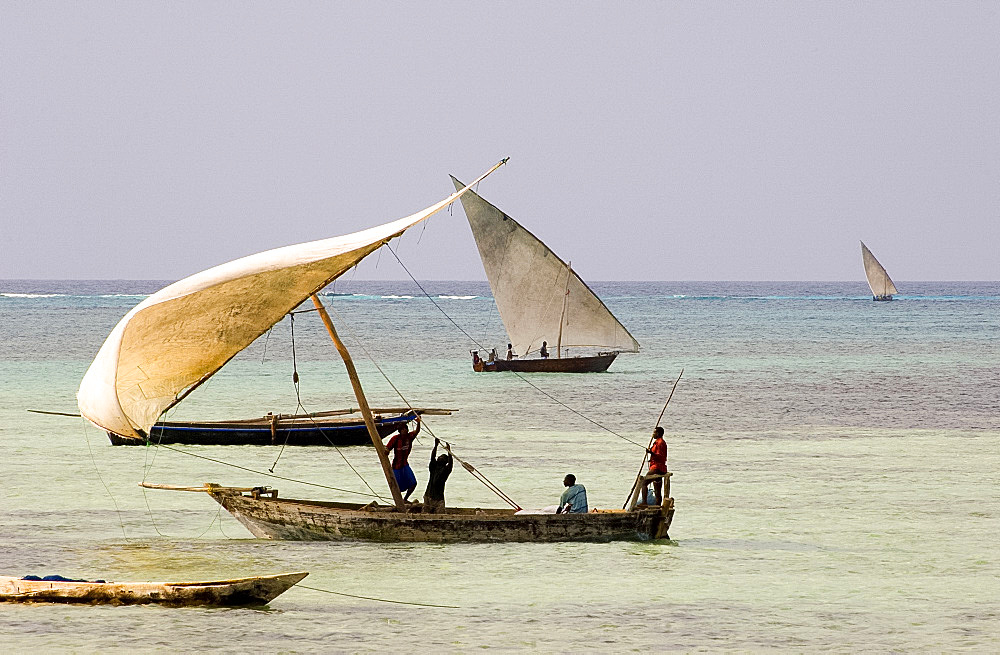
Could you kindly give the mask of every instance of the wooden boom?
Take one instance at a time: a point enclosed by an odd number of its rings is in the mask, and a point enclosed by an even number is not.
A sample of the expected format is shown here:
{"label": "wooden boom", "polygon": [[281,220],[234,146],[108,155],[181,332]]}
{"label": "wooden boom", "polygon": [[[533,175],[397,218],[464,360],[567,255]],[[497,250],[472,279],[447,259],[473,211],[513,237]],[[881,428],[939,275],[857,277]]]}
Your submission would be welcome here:
{"label": "wooden boom", "polygon": [[313,294],[311,298],[329,334],[344,362],[363,416],[368,431],[378,456],[395,504],[398,509],[403,510],[405,506],[402,496],[389,462],[386,450],[376,429],[374,419],[363,390],[350,354],[343,342],[341,341],[327,312],[317,295]]}

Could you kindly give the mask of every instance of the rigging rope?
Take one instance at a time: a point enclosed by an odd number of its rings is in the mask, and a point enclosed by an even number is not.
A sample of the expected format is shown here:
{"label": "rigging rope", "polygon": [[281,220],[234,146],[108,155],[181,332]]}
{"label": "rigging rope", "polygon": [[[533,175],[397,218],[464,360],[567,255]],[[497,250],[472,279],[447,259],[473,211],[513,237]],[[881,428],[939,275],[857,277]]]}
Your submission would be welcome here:
{"label": "rigging rope", "polygon": [[449,444],[446,442],[446,451],[456,460],[461,464],[463,468],[471,474],[516,510],[521,510],[522,508],[508,496],[496,485],[472,465],[463,460],[453,453]]}
{"label": "rigging rope", "polygon": [[[396,259],[404,270],[421,291],[448,320],[472,342],[480,348],[486,348],[467,332],[445,312],[416,279],[396,255]],[[390,247],[390,251],[395,257],[395,254]]]}
{"label": "rigging rope", "polygon": [[265,338],[265,342],[263,346],[263,350],[262,354],[261,363],[263,366],[266,356],[267,347],[270,335],[273,328],[273,324],[267,331]]}
{"label": "rigging rope", "polygon": [[100,472],[95,459],[87,430],[87,422],[83,420],[82,424],[85,440],[87,444],[94,470],[112,501],[115,507],[120,523],[124,539],[129,540],[127,535],[120,509],[116,500]]}
{"label": "rigging rope", "polygon": [[[530,381],[514,370],[509,372],[554,402],[596,426],[625,441],[640,448],[646,447],[622,435],[594,420],[559,400]],[[427,292],[398,257],[396,258],[400,265],[416,285],[441,313],[473,343],[479,348],[485,350],[485,346],[481,344],[448,315],[440,306]]]}
{"label": "rigging rope", "polygon": [[[293,383],[297,401],[296,414],[300,408],[303,414],[307,415],[310,420],[320,433],[337,452],[351,470],[367,487],[374,497],[384,500],[384,498],[376,492],[364,477],[349,461],[341,450],[319,425],[314,416],[308,416],[310,412],[302,404],[300,392],[300,379],[297,369],[297,364],[294,331],[294,312],[289,312],[290,322],[291,345],[293,361]],[[284,441],[274,462],[269,470],[272,474],[291,436],[291,430],[288,430]]]}
{"label": "rigging rope", "polygon": [[[362,342],[358,339],[342,316],[331,307],[329,309],[338,319],[349,335],[357,344],[407,407],[416,415],[417,413],[409,401],[396,386],[380,366]],[[518,510],[523,509],[495,484],[490,481],[472,465],[465,462],[452,453],[448,444],[448,451],[455,459],[459,461],[466,470],[503,500]],[[437,438],[430,426],[423,424],[432,437]]]}
{"label": "rigging rope", "polygon": [[162,448],[208,461],[264,476],[310,486],[352,494],[378,498],[384,500],[382,497],[377,494],[344,489],[312,482],[301,480],[267,472],[260,471],[221,460],[206,456],[197,454],[179,449],[165,444],[153,444],[158,448]]}

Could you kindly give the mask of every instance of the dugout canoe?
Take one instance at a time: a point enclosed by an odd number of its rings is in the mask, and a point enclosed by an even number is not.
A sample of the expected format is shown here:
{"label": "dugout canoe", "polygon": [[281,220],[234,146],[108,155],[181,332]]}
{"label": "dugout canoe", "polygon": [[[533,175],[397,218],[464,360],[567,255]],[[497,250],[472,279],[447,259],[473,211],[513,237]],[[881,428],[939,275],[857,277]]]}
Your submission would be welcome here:
{"label": "dugout canoe", "polygon": [[307,576],[308,572],[286,573],[226,580],[174,582],[97,582],[30,580],[0,575],[0,601],[35,603],[39,602],[128,605],[153,603],[176,606],[258,606],[265,605]]}
{"label": "dugout canoe", "polygon": [[403,512],[391,505],[362,504],[279,498],[277,490],[264,487],[252,488],[232,488],[209,483],[201,487],[182,487],[144,483],[143,487],[169,490],[206,492],[258,538],[285,540],[460,543],[493,542],[543,542],[641,540],[669,538],[668,532],[674,513],[674,498],[665,498],[663,506],[641,507],[629,510],[601,510],[580,514],[536,514],[516,513],[514,509],[448,508],[442,513],[424,514],[420,504],[409,505]]}

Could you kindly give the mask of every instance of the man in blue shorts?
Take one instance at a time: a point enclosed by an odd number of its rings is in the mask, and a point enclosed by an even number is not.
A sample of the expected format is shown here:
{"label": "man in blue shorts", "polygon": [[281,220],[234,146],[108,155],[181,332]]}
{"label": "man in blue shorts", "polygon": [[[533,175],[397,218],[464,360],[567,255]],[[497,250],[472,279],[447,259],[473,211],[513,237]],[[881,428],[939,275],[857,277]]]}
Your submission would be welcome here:
{"label": "man in blue shorts", "polygon": [[409,497],[416,488],[417,482],[414,474],[408,463],[408,457],[411,451],[413,442],[420,430],[421,418],[417,414],[416,421],[417,426],[414,432],[410,433],[406,422],[398,428],[398,433],[393,436],[386,445],[387,450],[391,450],[393,454],[392,469],[399,489],[404,494],[403,498],[404,502],[408,502]]}

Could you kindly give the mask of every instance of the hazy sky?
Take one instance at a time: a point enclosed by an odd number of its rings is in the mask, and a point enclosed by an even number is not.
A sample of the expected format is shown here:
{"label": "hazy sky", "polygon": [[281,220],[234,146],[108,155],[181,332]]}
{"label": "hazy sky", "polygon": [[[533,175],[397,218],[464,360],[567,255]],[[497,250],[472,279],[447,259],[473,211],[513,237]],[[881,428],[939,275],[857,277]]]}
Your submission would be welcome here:
{"label": "hazy sky", "polygon": [[[237,3],[187,2],[0,2],[0,278],[178,278],[254,251],[351,232],[415,212],[450,194],[449,172],[467,181],[509,154],[510,162],[481,185],[481,194],[533,231],[588,280],[862,280],[858,240],[862,238],[897,280],[1000,280],[1000,4],[965,2],[682,3],[562,2],[323,2]],[[457,206],[404,237],[399,255],[422,279],[483,279],[482,269],[463,211]],[[356,278],[406,278],[393,259],[362,267]]]}

